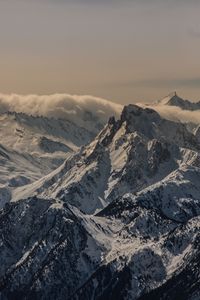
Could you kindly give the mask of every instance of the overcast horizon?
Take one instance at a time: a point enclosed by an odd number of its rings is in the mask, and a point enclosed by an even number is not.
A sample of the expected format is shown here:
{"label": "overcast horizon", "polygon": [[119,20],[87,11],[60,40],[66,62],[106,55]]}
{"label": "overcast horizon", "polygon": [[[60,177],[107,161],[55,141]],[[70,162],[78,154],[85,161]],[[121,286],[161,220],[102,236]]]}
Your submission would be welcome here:
{"label": "overcast horizon", "polygon": [[1,68],[0,83],[0,93],[33,94],[46,94],[63,93],[85,95],[92,95],[108,99],[123,104],[140,101],[148,102],[157,100],[175,90],[184,98],[194,101],[200,100],[200,64],[199,60],[200,42],[200,26],[199,19],[200,3],[196,0],[189,1],[171,0],[131,0],[118,1],[108,0],[60,0],[56,1],[50,0],[0,0],[0,35],[1,41],[0,64]]}

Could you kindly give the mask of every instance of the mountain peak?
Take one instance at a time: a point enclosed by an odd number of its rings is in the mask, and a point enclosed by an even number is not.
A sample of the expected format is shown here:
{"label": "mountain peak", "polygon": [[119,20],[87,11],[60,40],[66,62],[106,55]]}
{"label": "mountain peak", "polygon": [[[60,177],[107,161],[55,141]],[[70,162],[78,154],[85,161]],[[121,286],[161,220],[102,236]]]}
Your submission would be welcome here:
{"label": "mountain peak", "polygon": [[149,108],[143,108],[139,106],[132,104],[128,104],[130,105],[125,106],[122,112],[121,116],[121,120],[124,121],[128,121],[132,120],[133,117],[138,117],[144,115],[144,116],[151,115],[155,117],[160,118],[158,113],[154,110]]}
{"label": "mountain peak", "polygon": [[159,103],[164,105],[175,106],[180,108],[184,110],[188,110],[192,111],[196,110],[200,110],[200,101],[198,102],[192,102],[188,100],[182,98],[178,96],[176,92],[172,92],[174,93],[171,93],[166,97],[162,99]]}
{"label": "mountain peak", "polygon": [[129,106],[125,106],[122,112],[121,117],[121,123],[126,122],[128,131],[138,130],[139,131],[145,132],[150,131],[148,127],[152,127],[153,122],[159,122],[161,118],[159,114],[154,110],[150,108],[145,108],[132,104],[127,105]]}
{"label": "mountain peak", "polygon": [[122,121],[128,121],[132,115],[137,116],[141,115],[142,111],[142,108],[138,106],[133,104],[130,104],[126,106],[125,105],[122,111],[121,118]]}
{"label": "mountain peak", "polygon": [[160,101],[159,102],[159,103],[167,105],[176,105],[182,103],[184,101],[186,101],[181,98],[182,97],[179,97],[176,91],[175,91],[171,93],[165,97]]}

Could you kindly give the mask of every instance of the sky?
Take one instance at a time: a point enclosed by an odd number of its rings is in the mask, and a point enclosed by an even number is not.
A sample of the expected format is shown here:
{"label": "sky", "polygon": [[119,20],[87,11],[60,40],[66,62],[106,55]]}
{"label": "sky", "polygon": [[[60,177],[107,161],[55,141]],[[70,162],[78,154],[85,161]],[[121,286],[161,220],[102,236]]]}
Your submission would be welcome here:
{"label": "sky", "polygon": [[0,93],[41,94],[66,93],[84,95],[93,95],[124,104],[142,101],[148,102],[157,100],[176,90],[182,97],[195,101],[200,100],[200,23],[199,19],[200,5],[200,0],[60,0],[0,0]]}

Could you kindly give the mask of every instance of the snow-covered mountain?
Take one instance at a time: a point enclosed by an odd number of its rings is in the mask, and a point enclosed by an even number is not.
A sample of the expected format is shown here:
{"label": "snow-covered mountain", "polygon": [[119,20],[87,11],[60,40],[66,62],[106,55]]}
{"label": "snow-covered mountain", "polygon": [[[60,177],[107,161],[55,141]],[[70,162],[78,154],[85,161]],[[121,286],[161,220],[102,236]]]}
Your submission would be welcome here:
{"label": "snow-covered mountain", "polygon": [[90,130],[87,129],[89,123],[86,121],[85,127],[81,127],[71,121],[52,117],[34,116],[23,113],[10,112],[0,113],[0,188],[0,206],[6,201],[10,200],[12,191],[19,186],[25,185],[38,179],[49,173],[63,163],[66,158],[79,149],[79,147],[88,143],[92,140],[104,125],[104,122],[97,121],[96,126],[91,126]]}
{"label": "snow-covered mountain", "polygon": [[1,128],[0,129],[0,136],[1,140],[4,145],[13,149],[14,150],[31,154],[35,154],[39,153],[40,157],[43,154],[57,152],[69,152],[76,151],[81,146],[90,142],[104,125],[104,123],[98,124],[99,129],[93,128],[91,127],[90,131],[83,127],[80,127],[76,124],[65,119],[49,118],[41,116],[34,116],[23,113],[7,112],[0,115]]}
{"label": "snow-covered mountain", "polygon": [[53,197],[62,199],[78,207],[86,213],[94,213],[96,210],[101,209],[107,204],[120,195],[130,192],[135,193],[153,183],[159,181],[182,164],[195,160],[200,147],[198,141],[194,135],[187,131],[186,127],[182,124],[163,119],[154,111],[150,109],[143,109],[137,106],[131,105],[124,108],[120,120],[116,121],[112,117],[108,124],[101,132],[92,143],[87,146],[71,158],[67,159],[61,167],[45,177],[29,186],[17,189],[13,197],[14,200],[28,197],[34,194],[41,197]]}
{"label": "snow-covered mountain", "polygon": [[187,100],[182,99],[180,96],[178,96],[176,92],[170,94],[162,99],[154,102],[146,104],[142,103],[138,103],[139,106],[144,107],[148,107],[153,109],[157,111],[163,118],[177,122],[183,123],[186,125],[188,130],[192,132],[196,129],[197,125],[200,125],[200,101],[198,102],[194,102]]}
{"label": "snow-covered mountain", "polygon": [[184,110],[194,111],[196,110],[200,110],[200,101],[196,102],[192,102],[188,100],[182,99],[182,98],[178,96],[176,92],[169,94],[168,96],[162,99],[159,103],[162,104],[170,106],[175,106],[180,108]]}
{"label": "snow-covered mountain", "polygon": [[187,130],[186,125],[164,119],[152,109],[129,105],[124,108],[119,121],[112,117],[108,123],[92,142],[67,158],[59,168],[35,182],[14,190],[11,202],[6,204],[0,212],[0,258],[1,262],[0,279],[0,294],[2,299],[74,299],[79,300],[106,299],[110,300],[159,299],[199,299],[199,271],[200,187],[200,146],[198,136]]}

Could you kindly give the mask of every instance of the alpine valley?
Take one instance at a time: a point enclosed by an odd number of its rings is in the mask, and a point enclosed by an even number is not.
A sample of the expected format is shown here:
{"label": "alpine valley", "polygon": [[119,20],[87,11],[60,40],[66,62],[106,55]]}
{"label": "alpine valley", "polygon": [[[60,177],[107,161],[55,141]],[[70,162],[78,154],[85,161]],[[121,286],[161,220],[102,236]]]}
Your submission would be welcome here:
{"label": "alpine valley", "polygon": [[[198,123],[187,124],[162,117],[155,109],[130,104],[123,108],[120,116],[110,117],[107,123],[103,120],[93,117],[87,112],[81,125],[71,120],[34,116],[18,112],[3,112],[0,116],[1,129],[0,166],[0,299],[7,300],[39,299],[44,300],[162,300],[200,300],[200,128]],[[175,94],[162,100],[162,105],[172,106],[185,111],[196,112],[200,111],[200,104],[184,100]]]}

